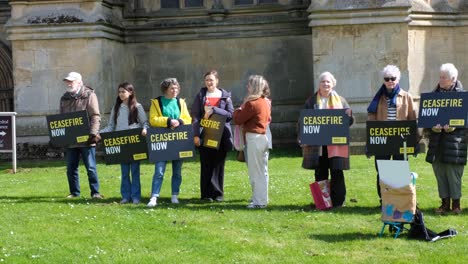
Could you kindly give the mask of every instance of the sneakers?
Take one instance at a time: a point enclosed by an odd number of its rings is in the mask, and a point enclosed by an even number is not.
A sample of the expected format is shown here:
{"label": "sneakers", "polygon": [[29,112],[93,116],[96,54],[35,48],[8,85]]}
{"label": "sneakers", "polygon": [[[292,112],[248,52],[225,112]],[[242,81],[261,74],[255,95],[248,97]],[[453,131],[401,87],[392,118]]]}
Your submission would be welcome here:
{"label": "sneakers", "polygon": [[175,204],[179,204],[179,201],[177,195],[172,195],[171,199],[171,203]]}
{"label": "sneakers", "polygon": [[148,202],[147,207],[150,207],[151,208],[156,206],[157,204],[157,197],[151,197],[149,203]]}
{"label": "sneakers", "polygon": [[265,208],[268,206],[264,205],[260,205],[254,204],[250,203],[252,204],[247,205],[247,209],[258,209]]}
{"label": "sneakers", "polygon": [[224,201],[224,197],[223,196],[219,196],[215,198],[215,201],[219,202],[223,202]]}
{"label": "sneakers", "polygon": [[99,193],[95,193],[92,195],[92,199],[104,199],[104,196]]}
{"label": "sneakers", "polygon": [[134,203],[132,204],[139,204],[140,202],[140,200],[136,199],[135,198],[132,202]]}
{"label": "sneakers", "polygon": [[129,202],[129,200],[124,198],[120,201],[120,204],[125,204]]}
{"label": "sneakers", "polygon": [[70,194],[67,196],[66,197],[66,198],[71,199],[71,198],[75,198],[80,197],[78,195]]}

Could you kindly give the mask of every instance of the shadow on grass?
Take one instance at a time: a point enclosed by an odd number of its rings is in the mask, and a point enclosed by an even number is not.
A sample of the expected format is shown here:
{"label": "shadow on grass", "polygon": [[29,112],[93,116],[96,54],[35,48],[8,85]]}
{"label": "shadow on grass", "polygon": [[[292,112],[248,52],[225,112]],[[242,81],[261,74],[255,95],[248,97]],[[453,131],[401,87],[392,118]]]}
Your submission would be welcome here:
{"label": "shadow on grass", "polygon": [[334,243],[339,242],[345,242],[359,240],[371,240],[380,239],[379,235],[380,229],[379,232],[371,233],[365,233],[357,232],[345,233],[323,234],[309,234],[309,239],[314,240],[320,240],[326,242]]}
{"label": "shadow on grass", "polygon": [[60,203],[71,204],[69,203],[78,204],[88,204],[90,203],[104,205],[111,205],[120,202],[120,198],[116,198],[92,199],[89,195],[89,197],[80,196],[82,197],[71,198],[52,196],[29,196],[25,197],[17,196],[0,196],[0,204],[13,203],[17,204],[20,203]]}
{"label": "shadow on grass", "polygon": [[[307,212],[318,214],[354,215],[371,215],[380,214],[380,209],[374,206],[367,207],[365,206],[354,206],[337,208],[333,208],[329,210],[323,211],[317,210],[313,204],[305,204],[283,205],[270,204],[266,208],[250,209],[247,208],[248,201],[244,199],[228,200],[221,202],[208,202],[197,198],[179,199],[180,204],[172,204],[170,198],[162,197],[158,199],[158,205],[153,209],[157,210],[159,209],[163,210],[173,208],[185,209],[198,211],[202,210],[207,211],[218,211],[233,210],[258,212],[263,211],[284,211]],[[143,197],[139,204],[120,204],[121,197],[112,197],[101,199],[93,199],[89,196],[83,196],[75,198],[68,198],[61,196],[0,196],[0,204],[37,203],[51,204],[53,203],[76,204],[94,204],[98,206],[123,206],[133,210],[138,210],[147,209],[146,204],[150,199]],[[421,208],[422,212],[427,216],[440,216],[434,213],[433,208]],[[460,218],[468,214],[466,209],[460,213]],[[449,214],[441,217],[447,217],[454,214]]]}
{"label": "shadow on grass", "polygon": [[[162,197],[158,199],[158,204],[156,208],[166,209],[175,207],[192,209],[197,210],[208,210],[210,211],[214,209],[231,210],[266,210],[271,211],[275,210],[282,211],[312,211],[310,205],[300,206],[302,205],[270,205],[266,208],[260,209],[247,209],[246,207],[248,203],[245,199],[229,200],[222,202],[218,202],[214,201],[212,202],[201,200],[197,198],[183,199],[179,199],[180,203],[178,204],[172,204],[169,198]],[[74,198],[68,198],[61,196],[0,196],[0,203],[46,203],[85,204],[90,203],[104,205],[112,205],[119,204],[121,198],[115,197],[100,199],[93,199],[90,197],[82,195],[82,196]],[[142,198],[140,204],[134,206],[135,208],[144,207],[146,208],[146,203],[150,198]]]}
{"label": "shadow on grass", "polygon": [[[236,200],[230,200],[222,202],[209,202],[194,198],[188,199],[179,199],[180,203],[178,204],[172,204],[169,198],[158,198],[158,205],[153,209],[183,208],[187,209],[212,211],[215,210],[242,210],[259,211],[263,210],[272,211],[306,211],[309,206],[293,205],[270,205],[266,208],[260,209],[250,209],[246,208],[248,202],[242,199]],[[149,198],[142,198],[140,204],[135,205],[130,203],[122,205],[120,203],[121,198],[113,197],[101,199],[93,199],[87,196],[83,196],[74,198],[70,198],[54,196],[0,196],[0,204],[37,203],[53,203],[76,204],[94,204],[102,206],[109,206],[113,205],[130,206],[129,208],[136,209],[147,209],[146,204],[149,200]]]}

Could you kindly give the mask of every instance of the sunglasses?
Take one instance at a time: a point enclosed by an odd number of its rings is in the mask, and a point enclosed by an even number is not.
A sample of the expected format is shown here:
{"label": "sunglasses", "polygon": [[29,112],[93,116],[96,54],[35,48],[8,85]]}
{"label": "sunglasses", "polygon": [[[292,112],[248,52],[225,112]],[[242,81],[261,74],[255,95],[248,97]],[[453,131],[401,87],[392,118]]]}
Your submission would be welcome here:
{"label": "sunglasses", "polygon": [[394,77],[384,77],[384,79],[387,83],[388,82],[391,80],[392,81],[394,81],[398,78]]}

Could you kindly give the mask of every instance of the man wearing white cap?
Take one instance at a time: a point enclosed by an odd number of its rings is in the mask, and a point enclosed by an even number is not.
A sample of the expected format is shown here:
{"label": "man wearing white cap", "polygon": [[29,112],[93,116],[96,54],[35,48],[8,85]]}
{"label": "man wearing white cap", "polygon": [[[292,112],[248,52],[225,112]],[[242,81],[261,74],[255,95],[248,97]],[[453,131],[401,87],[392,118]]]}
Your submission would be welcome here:
{"label": "man wearing white cap", "polygon": [[66,85],[67,90],[60,99],[60,113],[65,113],[86,110],[88,114],[90,123],[90,131],[88,141],[86,145],[79,145],[69,146],[66,151],[67,171],[67,176],[69,185],[70,193],[67,198],[80,197],[80,187],[78,169],[80,155],[86,168],[91,192],[91,197],[95,199],[103,199],[103,197],[99,192],[99,182],[96,168],[95,147],[100,138],[99,134],[100,120],[100,114],[97,96],[92,88],[83,85],[82,76],[76,72],[70,72],[63,80]]}

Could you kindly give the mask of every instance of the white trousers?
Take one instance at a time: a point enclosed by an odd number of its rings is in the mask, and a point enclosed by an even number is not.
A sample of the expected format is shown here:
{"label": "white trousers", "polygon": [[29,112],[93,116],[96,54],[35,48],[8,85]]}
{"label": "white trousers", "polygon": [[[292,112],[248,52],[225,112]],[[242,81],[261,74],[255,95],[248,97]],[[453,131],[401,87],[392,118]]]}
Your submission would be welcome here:
{"label": "white trousers", "polygon": [[268,157],[269,153],[268,144],[268,139],[266,135],[247,132],[246,134],[247,156],[247,161],[249,178],[252,189],[252,203],[256,205],[268,205]]}

